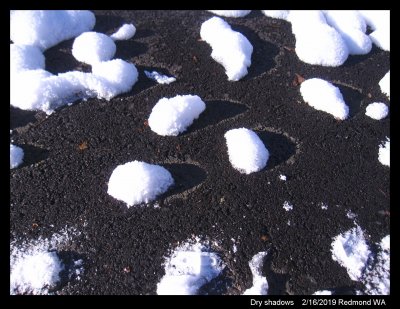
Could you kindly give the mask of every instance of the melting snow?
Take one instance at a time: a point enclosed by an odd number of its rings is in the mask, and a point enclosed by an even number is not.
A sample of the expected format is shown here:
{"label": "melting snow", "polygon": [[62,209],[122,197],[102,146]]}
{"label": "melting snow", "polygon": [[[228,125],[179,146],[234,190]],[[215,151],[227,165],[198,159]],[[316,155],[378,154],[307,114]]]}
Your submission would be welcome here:
{"label": "melting snow", "polygon": [[381,80],[380,79],[379,85],[382,92],[382,93],[386,94],[389,99],[390,99],[390,72],[389,70]]}
{"label": "melting snow", "polygon": [[380,158],[378,158],[381,163],[382,164],[390,167],[390,139],[388,138],[385,139],[387,140],[382,143],[384,144],[379,145],[379,154],[378,152],[379,157]]}
{"label": "melting snow", "polygon": [[267,252],[259,252],[253,257],[249,263],[250,268],[253,276],[253,286],[250,288],[244,291],[243,295],[267,295],[268,293],[268,283],[266,277],[263,277],[262,274],[263,261],[265,257],[267,254]]}
{"label": "melting snow", "polygon": [[225,266],[218,255],[210,250],[209,245],[201,243],[197,238],[195,243],[187,242],[176,248],[172,253],[165,261],[165,275],[157,285],[157,295],[194,295],[198,293],[199,288],[219,275]]}
{"label": "melting snow", "polygon": [[388,115],[388,108],[386,104],[379,102],[375,102],[370,104],[366,107],[366,112],[365,114],[373,119],[378,120],[380,120],[384,118]]}
{"label": "melting snow", "polygon": [[290,211],[293,210],[293,205],[291,204],[287,201],[285,201],[283,205],[283,207],[286,211]]}
{"label": "melting snow", "polygon": [[147,77],[156,81],[160,84],[169,84],[177,80],[173,77],[169,77],[165,75],[163,75],[155,71],[150,72],[145,70],[144,72]]}
{"label": "melting snow", "polygon": [[250,10],[210,10],[208,11],[216,15],[227,17],[232,17],[236,18],[239,17],[243,17],[247,15],[252,11]]}
{"label": "melting snow", "polygon": [[12,144],[10,144],[10,169],[12,169],[18,167],[23,161],[24,153],[23,149],[19,147]]}
{"label": "melting snow", "polygon": [[126,40],[130,39],[135,35],[136,31],[136,29],[134,25],[132,24],[125,24],[119,28],[115,33],[109,37],[115,41],[118,40]]}

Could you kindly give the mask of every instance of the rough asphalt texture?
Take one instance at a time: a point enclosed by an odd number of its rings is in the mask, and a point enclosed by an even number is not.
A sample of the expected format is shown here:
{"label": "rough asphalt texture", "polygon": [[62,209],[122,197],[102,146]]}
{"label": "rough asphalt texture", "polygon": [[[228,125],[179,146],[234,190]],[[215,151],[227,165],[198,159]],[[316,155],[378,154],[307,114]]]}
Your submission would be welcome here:
{"label": "rough asphalt texture", "polygon": [[[130,92],[109,100],[88,99],[58,110],[47,118],[43,113],[10,109],[11,138],[26,151],[24,165],[10,171],[10,240],[48,237],[66,227],[73,227],[81,232],[64,252],[66,258],[83,257],[85,271],[80,280],[62,282],[55,292],[59,294],[156,294],[157,284],[164,275],[163,258],[179,243],[198,235],[220,244],[214,248],[228,266],[223,275],[200,292],[212,294],[240,294],[252,285],[252,276],[248,263],[257,252],[270,250],[262,271],[268,281],[270,294],[311,294],[318,290],[335,289],[338,294],[348,294],[363,287],[349,278],[346,269],[331,259],[331,238],[354,227],[354,220],[347,217],[349,211],[357,215],[356,221],[366,232],[370,245],[390,234],[389,169],[378,161],[378,146],[390,133],[390,116],[378,122],[364,115],[366,106],[375,101],[390,102],[381,92],[378,83],[390,67],[390,53],[375,48],[366,56],[350,56],[344,65],[334,68],[309,65],[300,61],[294,52],[295,40],[288,22],[267,17],[256,11],[243,18],[224,18],[233,28],[246,36],[254,48],[249,74],[238,82],[229,82],[222,66],[211,58],[211,47],[199,38],[201,24],[214,15],[206,11],[95,11],[96,21],[95,31],[111,34],[124,23],[133,23],[138,30],[131,40],[117,42],[116,57],[134,63],[139,71],[139,79]],[[175,178],[176,186],[152,204],[129,208],[107,194],[107,182],[115,166],[134,160],[140,160],[166,167]],[[206,110],[187,132],[176,137],[162,137],[151,131],[146,121],[159,98],[184,94],[198,94],[206,103]],[[249,175],[241,174],[230,166],[224,136],[227,130],[242,127],[255,130],[271,153],[266,169]],[[302,101],[295,75],[323,78],[339,86],[350,109],[351,118],[339,122],[328,114],[315,110]],[[77,62],[71,54],[72,39],[46,51],[46,69],[53,73],[75,70],[90,71],[90,67]],[[177,77],[177,81],[168,85],[160,85],[145,76],[143,70],[155,70]],[[285,200],[294,206],[288,213],[282,208]],[[279,179],[280,173],[287,176],[286,182]],[[329,206],[327,210],[321,209],[321,202]],[[236,242],[237,252],[233,252],[233,238]]]}

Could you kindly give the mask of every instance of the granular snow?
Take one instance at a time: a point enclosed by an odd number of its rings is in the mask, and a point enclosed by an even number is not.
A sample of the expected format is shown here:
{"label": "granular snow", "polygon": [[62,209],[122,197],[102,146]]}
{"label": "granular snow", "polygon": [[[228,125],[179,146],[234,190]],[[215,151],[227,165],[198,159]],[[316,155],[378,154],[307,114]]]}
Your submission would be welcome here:
{"label": "granular snow", "polygon": [[108,189],[107,193],[113,197],[126,203],[129,209],[129,207],[154,200],[157,196],[167,191],[170,186],[174,183],[171,173],[162,166],[150,164],[136,160],[117,166],[112,173],[108,183]]}
{"label": "granular snow", "polygon": [[205,110],[206,106],[199,96],[195,95],[178,95],[172,98],[161,98],[153,108],[148,120],[148,123],[152,131],[163,136],[176,136],[186,130],[201,113]]}
{"label": "granular snow", "polygon": [[109,37],[115,41],[118,40],[127,40],[131,38],[135,35],[136,31],[136,29],[134,25],[132,24],[124,24],[124,25],[120,27],[117,31]]}
{"label": "granular snow", "polygon": [[23,149],[19,147],[12,144],[10,144],[10,169],[12,169],[18,167],[23,161],[24,153]]}
{"label": "granular snow", "polygon": [[241,173],[248,174],[259,171],[266,166],[269,156],[269,152],[257,134],[251,130],[244,128],[240,128],[236,129],[231,129],[224,134],[228,150],[229,160],[233,167]]}
{"label": "granular snow", "polygon": [[116,50],[116,46],[113,40],[108,36],[102,33],[92,32],[86,32],[75,38],[72,48],[72,55],[79,61],[92,65],[98,62],[107,61],[113,58],[115,54]]}
{"label": "granular snow", "polygon": [[157,285],[157,295],[194,295],[198,293],[199,288],[219,275],[225,266],[218,255],[210,250],[210,245],[201,243],[198,238],[195,243],[187,242],[176,248],[172,253],[165,261],[165,275]]}
{"label": "granular snow", "polygon": [[240,33],[232,30],[229,24],[219,17],[213,17],[203,23],[201,27],[200,34],[202,39],[212,46],[212,50],[211,57],[216,61],[224,66],[229,81],[238,81],[248,73],[247,69],[251,64],[251,56],[253,51],[253,47],[246,37]]}
{"label": "granular snow", "polygon": [[253,286],[250,288],[244,291],[243,295],[267,295],[269,286],[266,277],[263,277],[262,274],[263,261],[265,257],[267,254],[267,252],[260,252],[253,256],[253,257],[249,263],[250,269],[252,273],[253,277]]}
{"label": "granular snow", "polygon": [[314,108],[331,114],[336,118],[342,120],[346,119],[348,117],[349,109],[345,102],[341,93],[339,89],[332,84],[324,80],[317,78],[313,78],[304,81],[300,86],[300,91],[304,101]]}
{"label": "granular snow", "polygon": [[388,108],[386,104],[379,102],[375,102],[370,104],[366,107],[366,110],[365,114],[373,119],[378,120],[380,120],[384,118],[388,115]]}
{"label": "granular snow", "polygon": [[338,262],[342,266],[346,268],[349,276],[351,279],[356,281],[360,280],[365,269],[369,258],[371,253],[365,239],[364,234],[360,226],[357,226],[352,229],[346,232],[335,237],[332,243],[332,256],[333,260]]}

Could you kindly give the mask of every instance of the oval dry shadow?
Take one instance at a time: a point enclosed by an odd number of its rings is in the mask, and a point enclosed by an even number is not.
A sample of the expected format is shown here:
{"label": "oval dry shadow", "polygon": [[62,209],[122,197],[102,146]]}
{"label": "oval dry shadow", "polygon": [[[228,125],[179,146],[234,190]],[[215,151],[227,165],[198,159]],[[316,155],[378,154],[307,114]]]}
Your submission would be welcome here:
{"label": "oval dry shadow", "polygon": [[49,151],[45,149],[30,145],[26,144],[21,145],[15,144],[17,146],[23,149],[24,152],[23,161],[21,165],[16,168],[19,168],[31,165],[42,161],[47,159],[49,155]]}
{"label": "oval dry shadow", "polygon": [[168,199],[173,196],[180,195],[199,185],[204,182],[207,177],[206,172],[201,168],[197,166],[192,164],[182,163],[181,164],[175,163],[169,164],[163,164],[161,165],[171,173],[174,180],[174,185],[165,193],[161,195],[156,199]]}
{"label": "oval dry shadow", "polygon": [[249,28],[245,26],[239,25],[232,25],[232,30],[239,32],[245,36],[253,46],[253,52],[251,56],[251,64],[248,70],[248,75],[244,76],[242,80],[246,80],[254,78],[274,68],[278,64],[274,61],[279,52],[279,48],[273,44],[267,41],[261,39],[254,31]]}
{"label": "oval dry shadow", "polygon": [[343,96],[344,101],[349,108],[349,117],[353,117],[361,111],[361,105],[363,96],[360,92],[347,86],[346,86],[339,84],[333,84],[337,87],[338,87]]}
{"label": "oval dry shadow", "polygon": [[292,156],[296,154],[297,146],[291,139],[282,134],[266,131],[259,131],[255,130],[255,131],[266,147],[269,152],[269,157],[266,168],[268,170],[272,169],[279,165],[288,161]]}
{"label": "oval dry shadow", "polygon": [[246,112],[249,108],[243,104],[235,103],[228,101],[216,100],[211,101],[205,101],[206,107],[204,112],[200,114],[199,118],[194,121],[193,123],[182,135],[188,134],[201,129],[205,128],[209,126],[215,125],[222,121],[227,119],[232,118]]}

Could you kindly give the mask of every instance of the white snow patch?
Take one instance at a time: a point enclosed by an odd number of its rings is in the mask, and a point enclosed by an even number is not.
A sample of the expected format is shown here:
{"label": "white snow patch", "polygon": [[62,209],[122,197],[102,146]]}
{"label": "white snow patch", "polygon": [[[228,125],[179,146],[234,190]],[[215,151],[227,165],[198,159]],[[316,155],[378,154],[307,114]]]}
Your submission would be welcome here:
{"label": "white snow patch", "polygon": [[199,288],[219,275],[225,266],[219,256],[210,250],[210,246],[208,244],[200,242],[197,238],[195,243],[187,242],[181,245],[174,250],[170,256],[165,259],[165,275],[157,285],[157,295],[194,295],[198,293]]}
{"label": "white snow patch", "polygon": [[346,232],[335,237],[332,243],[332,256],[333,260],[338,262],[342,266],[346,268],[349,276],[351,279],[356,281],[360,280],[365,269],[369,258],[371,254],[365,239],[364,234],[362,230],[358,225],[352,229]]}
{"label": "white snow patch", "polygon": [[238,129],[232,129],[226,132],[224,136],[225,136],[228,152],[230,162],[235,169],[242,173],[248,174],[259,171],[266,166],[269,156],[269,152],[259,137],[254,131],[244,128],[240,128]]}
{"label": "white snow patch", "polygon": [[388,115],[389,110],[387,105],[381,102],[376,102],[369,104],[366,108],[366,112],[365,114],[373,119],[378,120],[380,120],[384,118]]}
{"label": "white snow patch", "polygon": [[[81,233],[72,228],[68,229],[67,228],[55,234],[49,239],[40,238],[36,240],[25,241],[18,245],[16,239],[10,243],[10,295],[21,294],[49,294],[51,289],[59,282],[60,278],[59,273],[65,269],[65,266],[60,259],[57,252],[59,250],[65,249],[65,246],[72,241],[71,235],[77,236]],[[82,260],[74,261],[74,266],[69,270],[74,273],[79,272],[79,275],[83,273]],[[71,274],[68,275],[71,279]]]}
{"label": "white snow patch", "polygon": [[293,205],[291,204],[287,201],[285,201],[283,205],[283,207],[286,211],[290,211],[293,210]]}
{"label": "white snow patch", "polygon": [[201,25],[200,35],[202,39],[212,46],[212,50],[211,57],[216,61],[224,66],[229,81],[238,81],[248,73],[247,69],[251,64],[251,56],[253,51],[253,47],[246,37],[240,33],[232,30],[230,25],[222,19],[218,17],[212,17]]}
{"label": "white snow patch", "polygon": [[281,174],[280,173],[279,178],[280,180],[285,181],[287,180],[287,177],[285,175]]}
{"label": "white snow patch", "polygon": [[136,31],[136,29],[134,25],[132,24],[124,24],[124,25],[120,27],[117,31],[109,37],[115,41],[118,40],[126,40],[130,39],[135,35]]}
{"label": "white snow patch", "polygon": [[108,189],[107,193],[113,197],[126,203],[128,207],[142,203],[147,203],[155,199],[159,195],[167,191],[170,186],[173,185],[174,181],[170,172],[162,166],[150,164],[136,160],[117,166],[112,173],[108,183]]}
{"label": "white snow patch", "polygon": [[253,286],[250,288],[244,291],[243,295],[267,295],[268,293],[268,283],[266,277],[263,277],[262,274],[263,261],[265,257],[267,254],[267,252],[260,252],[253,256],[253,257],[249,263],[250,269],[252,273],[253,277]]}
{"label": "white snow patch", "polygon": [[147,77],[156,81],[160,84],[169,84],[177,80],[176,79],[175,77],[169,77],[165,75],[163,75],[155,71],[150,72],[145,70],[144,72]]}
{"label": "white snow patch", "polygon": [[322,202],[320,204],[322,210],[327,210],[328,209],[328,205]]}
{"label": "white snow patch", "polygon": [[64,10],[15,10],[10,12],[10,39],[16,44],[32,45],[38,47],[43,51],[63,41],[77,36],[86,31],[90,31],[95,26],[95,17],[93,13],[89,11]]}
{"label": "white snow patch", "polygon": [[373,31],[369,36],[374,44],[380,48],[386,51],[390,51],[390,10],[360,10],[359,12],[364,18],[366,23],[370,26]]}
{"label": "white snow patch", "polygon": [[330,10],[325,12],[325,16],[327,21],[329,25],[335,28],[340,34],[344,40],[347,45],[350,55],[358,55],[367,54],[371,51],[372,45],[371,39],[365,34],[366,30],[366,24],[364,19],[358,11],[352,10]]}
{"label": "white snow patch", "polygon": [[108,36],[102,33],[94,32],[86,32],[75,38],[72,48],[72,55],[79,61],[92,65],[99,62],[103,61],[107,61],[113,58],[115,54],[116,50],[116,46],[113,40]]}
{"label": "white snow patch", "polygon": [[172,98],[163,98],[159,100],[153,108],[148,120],[148,123],[152,131],[163,136],[176,136],[186,130],[201,113],[205,110],[206,106],[199,96],[195,95],[178,95]]}
{"label": "white snow patch", "polygon": [[380,79],[379,85],[382,92],[382,93],[386,94],[389,99],[390,99],[390,72],[389,70],[381,80]]}
{"label": "white snow patch", "polygon": [[247,15],[252,11],[250,10],[207,10],[210,12],[216,15],[227,17],[235,17],[233,18],[243,17]]}
{"label": "white snow patch", "polygon": [[372,295],[390,295],[390,235],[386,235],[381,241],[379,245],[380,250],[377,255],[373,267],[369,265],[367,268],[362,280],[365,286],[365,294]]}
{"label": "white snow patch", "polygon": [[382,143],[384,144],[379,145],[379,150],[378,154],[379,156],[378,158],[381,163],[382,164],[390,167],[390,139],[388,138],[385,139],[387,140]]}
{"label": "white snow patch", "polygon": [[12,144],[10,144],[10,169],[12,169],[18,167],[23,161],[24,153],[23,149],[19,147]]}
{"label": "white snow patch", "polygon": [[45,69],[45,58],[42,52],[38,47],[30,45],[10,44],[10,74],[14,74],[24,70],[28,70]]}
{"label": "white snow patch", "polygon": [[316,292],[312,294],[314,295],[332,295],[332,292],[328,290],[322,290],[318,291],[316,291]]}
{"label": "white snow patch", "polygon": [[261,10],[262,13],[266,16],[273,18],[287,20],[289,14],[289,10]]}
{"label": "white snow patch", "polygon": [[349,51],[345,41],[337,30],[327,24],[324,15],[321,11],[307,11],[291,10],[288,15],[287,19],[292,25],[292,31],[296,39],[296,45],[295,49],[297,55],[301,61],[314,65],[318,65],[336,67],[342,65],[348,57]]}
{"label": "white snow patch", "polygon": [[329,82],[322,79],[317,78],[313,78],[304,81],[300,86],[300,91],[304,101],[314,108],[331,114],[336,118],[342,120],[346,119],[348,117],[349,109],[344,100],[339,88],[335,86]]}

